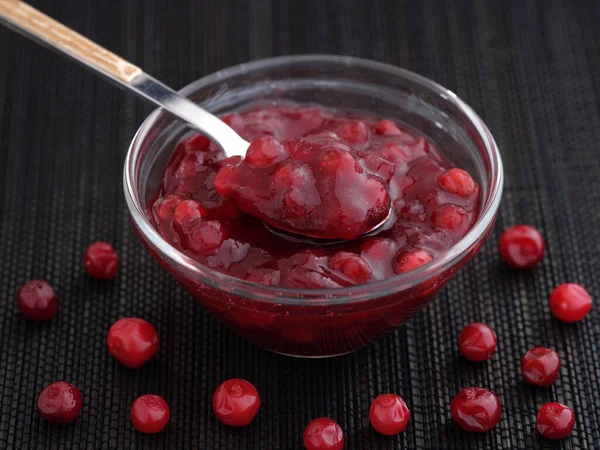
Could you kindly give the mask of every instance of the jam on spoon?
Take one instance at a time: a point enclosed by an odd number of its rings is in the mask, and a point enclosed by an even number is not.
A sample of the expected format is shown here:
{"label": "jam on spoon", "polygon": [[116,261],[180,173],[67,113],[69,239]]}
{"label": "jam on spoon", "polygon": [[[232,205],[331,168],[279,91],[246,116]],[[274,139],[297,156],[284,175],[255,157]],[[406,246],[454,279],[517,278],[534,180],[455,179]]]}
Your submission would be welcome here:
{"label": "jam on spoon", "polygon": [[[379,176],[370,174],[365,167],[371,164],[392,165],[374,152],[360,152],[350,143],[333,133],[326,132],[319,134],[280,142],[269,135],[252,140],[245,157],[233,157],[224,162],[213,182],[215,189],[221,196],[233,199],[241,210],[277,228],[302,235],[323,239],[340,239],[351,240],[376,228],[388,218],[391,204],[386,181]],[[393,172],[393,166],[387,172]]]}
{"label": "jam on spoon", "polygon": [[[344,113],[313,106],[282,104],[262,104],[225,116],[221,119],[252,145],[245,158],[224,156],[216,144],[200,134],[191,134],[181,140],[166,167],[157,197],[148,209],[148,216],[162,237],[174,247],[200,263],[231,276],[266,285],[290,288],[333,288],[370,283],[414,270],[432,261],[462,238],[477,220],[480,187],[466,171],[453,167],[429,140],[391,121],[352,113]],[[315,238],[297,239],[298,233],[330,237],[325,241]],[[367,236],[362,233],[383,219],[386,223]],[[292,230],[294,238],[282,231],[277,226]]]}

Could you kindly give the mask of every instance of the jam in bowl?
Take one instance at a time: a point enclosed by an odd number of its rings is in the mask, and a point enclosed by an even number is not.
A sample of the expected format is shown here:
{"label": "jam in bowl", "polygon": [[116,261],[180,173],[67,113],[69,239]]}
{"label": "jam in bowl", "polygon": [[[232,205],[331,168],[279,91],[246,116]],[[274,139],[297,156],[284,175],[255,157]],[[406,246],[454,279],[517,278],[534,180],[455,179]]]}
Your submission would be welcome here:
{"label": "jam in bowl", "polygon": [[219,116],[251,144],[245,157],[226,158],[215,144],[162,111],[152,113],[138,131],[130,147],[125,166],[125,194],[135,228],[148,250],[210,313],[248,339],[272,351],[296,356],[321,357],[353,352],[396,328],[429,303],[455,272],[475,255],[492,228],[502,189],[502,163],[492,136],[477,115],[451,92],[411,72],[367,60],[330,56],[295,56],[264,60],[233,67],[202,79],[181,90],[185,94]]}

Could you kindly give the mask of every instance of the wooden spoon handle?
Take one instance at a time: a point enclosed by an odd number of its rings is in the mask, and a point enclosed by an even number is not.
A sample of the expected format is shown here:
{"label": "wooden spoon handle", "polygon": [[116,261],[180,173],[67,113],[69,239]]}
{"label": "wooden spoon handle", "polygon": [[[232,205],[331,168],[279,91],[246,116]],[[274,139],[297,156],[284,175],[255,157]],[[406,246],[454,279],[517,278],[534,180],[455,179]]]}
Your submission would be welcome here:
{"label": "wooden spoon handle", "polygon": [[48,45],[54,47],[75,59],[125,83],[129,83],[142,73],[141,69],[84,37],[25,3],[18,0],[0,0],[0,18],[21,33],[34,37]]}

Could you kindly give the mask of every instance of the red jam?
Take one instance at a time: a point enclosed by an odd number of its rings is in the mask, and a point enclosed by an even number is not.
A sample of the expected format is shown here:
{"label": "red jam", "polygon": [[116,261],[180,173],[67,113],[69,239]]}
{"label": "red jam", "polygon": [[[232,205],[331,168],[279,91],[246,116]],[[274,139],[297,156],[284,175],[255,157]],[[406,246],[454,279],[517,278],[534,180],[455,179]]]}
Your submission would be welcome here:
{"label": "red jam", "polygon": [[216,191],[224,197],[233,199],[242,211],[278,228],[308,236],[333,239],[353,239],[368,232],[386,219],[390,208],[390,199],[385,180],[377,173],[372,174],[368,172],[370,166],[388,164],[386,175],[394,170],[391,164],[374,152],[357,152],[352,144],[330,131],[319,134],[287,140],[282,143],[267,135],[253,140],[244,158],[234,157],[224,162],[213,182]]}
{"label": "red jam", "polygon": [[[173,246],[204,265],[235,277],[267,285],[289,288],[333,288],[369,283],[412,270],[429,262],[460,240],[473,224],[478,214],[479,187],[467,172],[452,167],[430,141],[388,120],[338,113],[314,107],[258,106],[244,112],[230,114],[223,119],[245,139],[252,142],[245,158],[234,157],[226,160],[216,146],[200,135],[193,135],[180,142],[165,171],[159,193],[149,212],[151,219],[162,236]],[[349,239],[355,238],[386,218],[390,204],[393,212],[374,237],[365,237],[330,245],[318,245],[313,241],[294,240],[284,233],[268,228],[265,224],[306,236]]]}

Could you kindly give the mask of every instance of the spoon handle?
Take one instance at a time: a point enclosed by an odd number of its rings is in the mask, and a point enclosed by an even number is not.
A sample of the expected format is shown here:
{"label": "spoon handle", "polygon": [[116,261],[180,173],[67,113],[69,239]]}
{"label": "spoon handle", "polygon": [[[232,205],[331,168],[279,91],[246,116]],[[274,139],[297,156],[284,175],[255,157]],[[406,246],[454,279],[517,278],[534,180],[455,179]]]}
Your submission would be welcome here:
{"label": "spoon handle", "polygon": [[108,78],[116,84],[130,90],[164,108],[211,138],[230,156],[244,154],[249,144],[220,119],[147,74],[140,68],[83,36],[20,0],[0,0],[0,21],[12,29],[27,37],[71,58]]}

